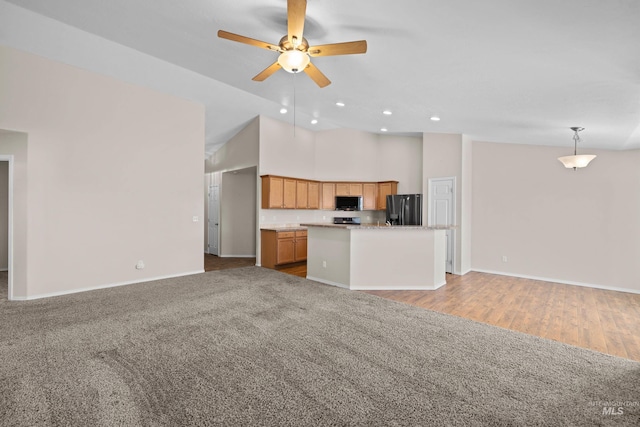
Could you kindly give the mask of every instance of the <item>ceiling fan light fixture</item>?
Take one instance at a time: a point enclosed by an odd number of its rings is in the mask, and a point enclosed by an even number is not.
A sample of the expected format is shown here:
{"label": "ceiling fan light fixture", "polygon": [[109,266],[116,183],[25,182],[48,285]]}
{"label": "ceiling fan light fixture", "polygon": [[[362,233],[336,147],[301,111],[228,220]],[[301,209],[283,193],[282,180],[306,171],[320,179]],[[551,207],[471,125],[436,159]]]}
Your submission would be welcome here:
{"label": "ceiling fan light fixture", "polygon": [[290,73],[298,73],[304,70],[308,66],[310,59],[307,53],[294,49],[282,52],[278,58],[278,64],[285,70]]}
{"label": "ceiling fan light fixture", "polygon": [[582,154],[584,155],[577,155],[577,143],[581,140],[578,133],[585,129],[581,127],[572,127],[570,129],[575,132],[573,138],[574,142],[574,155],[558,157],[558,160],[567,168],[572,168],[575,170],[586,167],[593,159],[597,157],[596,155]]}

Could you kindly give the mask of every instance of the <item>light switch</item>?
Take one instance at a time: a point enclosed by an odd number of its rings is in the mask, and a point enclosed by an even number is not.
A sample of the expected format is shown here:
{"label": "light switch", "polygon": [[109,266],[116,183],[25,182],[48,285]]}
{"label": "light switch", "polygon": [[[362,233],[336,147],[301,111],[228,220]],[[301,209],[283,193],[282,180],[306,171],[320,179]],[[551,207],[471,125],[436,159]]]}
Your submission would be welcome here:
{"label": "light switch", "polygon": [[193,222],[197,222],[199,221],[199,217],[197,216],[193,216]]}

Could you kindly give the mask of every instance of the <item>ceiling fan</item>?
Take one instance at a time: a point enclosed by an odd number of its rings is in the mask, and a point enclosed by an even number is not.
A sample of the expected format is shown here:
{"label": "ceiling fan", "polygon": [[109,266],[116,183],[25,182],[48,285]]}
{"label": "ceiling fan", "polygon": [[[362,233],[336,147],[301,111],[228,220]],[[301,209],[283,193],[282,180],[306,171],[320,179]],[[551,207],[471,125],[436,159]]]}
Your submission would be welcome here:
{"label": "ceiling fan", "polygon": [[251,79],[257,81],[263,81],[281,68],[291,73],[297,73],[303,71],[321,88],[328,85],[332,82],[316,67],[310,61],[310,57],[367,53],[367,44],[365,40],[313,46],[309,46],[308,42],[303,36],[306,8],[306,0],[287,0],[288,34],[281,38],[277,45],[235,34],[222,30],[218,30],[218,37],[254,46],[265,49],[280,52],[278,60]]}

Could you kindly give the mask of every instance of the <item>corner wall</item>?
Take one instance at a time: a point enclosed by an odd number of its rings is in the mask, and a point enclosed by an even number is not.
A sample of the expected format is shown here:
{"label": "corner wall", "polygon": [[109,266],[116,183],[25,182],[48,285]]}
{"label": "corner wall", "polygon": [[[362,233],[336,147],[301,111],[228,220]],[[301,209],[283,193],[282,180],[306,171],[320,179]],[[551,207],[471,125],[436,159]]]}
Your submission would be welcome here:
{"label": "corner wall", "polygon": [[425,196],[423,203],[423,220],[428,217],[429,190],[429,179],[448,177],[456,177],[455,217],[454,222],[456,227],[453,231],[455,239],[455,249],[453,270],[454,274],[465,274],[470,270],[471,262],[471,240],[470,236],[472,197],[471,173],[472,169],[472,149],[471,140],[466,136],[458,134],[424,133],[423,138],[423,183]]}
{"label": "corner wall", "polygon": [[[637,266],[640,253],[640,150],[620,151],[588,150],[599,156],[587,167],[576,171],[564,168],[556,157],[567,154],[567,148],[474,142],[473,159],[473,230],[472,265],[475,270],[606,288],[640,292],[640,270]],[[502,256],[507,256],[507,262],[502,261]]]}

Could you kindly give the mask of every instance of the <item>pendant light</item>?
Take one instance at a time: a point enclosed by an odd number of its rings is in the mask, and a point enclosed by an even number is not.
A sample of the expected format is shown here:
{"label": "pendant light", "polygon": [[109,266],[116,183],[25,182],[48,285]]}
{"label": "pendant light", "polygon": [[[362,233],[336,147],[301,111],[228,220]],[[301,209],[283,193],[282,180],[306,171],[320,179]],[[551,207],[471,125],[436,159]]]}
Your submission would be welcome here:
{"label": "pendant light", "polygon": [[577,144],[580,138],[578,133],[585,129],[581,127],[572,127],[570,128],[574,133],[573,139],[574,141],[574,155],[568,156],[558,157],[558,160],[567,168],[573,168],[574,170],[585,167],[597,156],[585,154],[581,155],[577,155]]}

